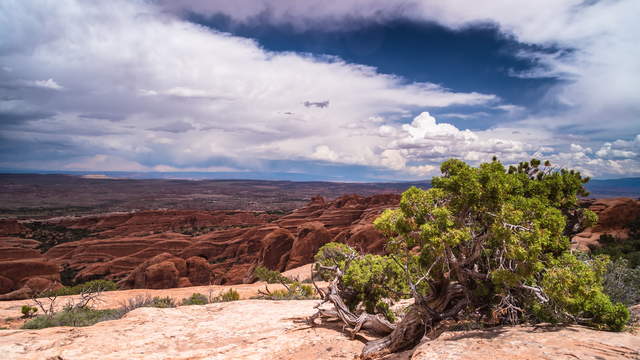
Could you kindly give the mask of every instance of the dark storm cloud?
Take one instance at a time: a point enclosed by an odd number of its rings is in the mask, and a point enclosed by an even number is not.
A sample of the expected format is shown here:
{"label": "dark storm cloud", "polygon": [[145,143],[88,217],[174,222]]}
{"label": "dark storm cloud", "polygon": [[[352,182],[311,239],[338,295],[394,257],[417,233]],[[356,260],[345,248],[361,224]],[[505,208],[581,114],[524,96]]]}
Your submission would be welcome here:
{"label": "dark storm cloud", "polygon": [[12,125],[21,124],[33,120],[38,120],[50,118],[56,115],[56,112],[36,111],[19,112],[9,111],[4,111],[0,110],[0,130],[6,125]]}

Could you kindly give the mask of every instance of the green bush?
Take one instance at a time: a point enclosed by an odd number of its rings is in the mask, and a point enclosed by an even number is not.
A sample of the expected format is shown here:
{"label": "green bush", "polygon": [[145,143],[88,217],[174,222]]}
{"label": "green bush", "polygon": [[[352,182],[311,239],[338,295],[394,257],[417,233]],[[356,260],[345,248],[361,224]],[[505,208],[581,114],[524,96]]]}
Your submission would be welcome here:
{"label": "green bush", "polygon": [[239,293],[235,290],[231,288],[227,291],[222,293],[216,297],[215,297],[213,302],[223,302],[236,301],[240,299],[240,297]]}
{"label": "green bush", "polygon": [[[346,267],[342,279],[342,284],[350,290],[344,301],[351,311],[355,311],[358,307],[363,306],[366,312],[383,314],[389,321],[394,321],[395,317],[388,304],[409,296],[409,287],[405,281],[403,269],[390,257],[369,254],[355,257],[349,261],[349,266],[345,266],[346,259],[351,255],[356,254],[355,250],[344,244],[336,243],[329,243],[321,247],[315,258],[317,267],[324,266],[329,267],[333,264],[342,264],[342,269]],[[322,276],[328,278],[329,271]]]}
{"label": "green bush", "polygon": [[113,320],[121,317],[122,315],[121,311],[114,309],[99,310],[88,308],[69,308],[69,307],[50,316],[42,315],[36,317],[26,322],[23,326],[24,329],[40,329],[58,326],[70,326],[79,327],[92,325],[102,321]]}
{"label": "green bush", "polygon": [[38,310],[36,307],[31,306],[27,305],[23,305],[21,308],[21,312],[23,316],[23,318],[28,318],[33,317]]}
{"label": "green bush", "polygon": [[291,280],[283,275],[278,271],[270,270],[262,266],[258,266],[254,271],[254,275],[262,281],[264,281],[270,284],[283,283],[287,284],[291,282]]}
{"label": "green bush", "polygon": [[208,303],[208,299],[205,295],[198,293],[193,293],[190,297],[183,299],[181,304],[184,305],[204,305]]}
{"label": "green bush", "polygon": [[254,273],[259,279],[270,284],[279,283],[283,285],[286,289],[279,289],[271,291],[266,287],[264,292],[260,291],[260,295],[254,298],[266,300],[301,300],[314,298],[315,291],[311,285],[303,284],[298,281],[294,281],[284,276],[280,273],[276,271],[270,270],[259,265],[255,270]]}
{"label": "green bush", "polygon": [[163,297],[157,297],[157,296],[152,298],[150,303],[147,305],[148,307],[165,308],[171,308],[176,307],[175,299],[169,296]]}
{"label": "green bush", "polygon": [[[552,261],[544,274],[541,282],[542,288],[549,297],[550,301],[542,306],[537,307],[537,313],[545,319],[553,322],[566,321],[573,321],[578,318],[589,319],[590,324],[597,327],[607,327],[615,331],[621,331],[629,320],[630,314],[627,308],[622,303],[615,303],[605,294],[603,286],[604,278],[609,261],[607,257],[600,256],[588,261],[583,261],[568,253],[564,253],[561,257]],[[558,308],[565,309],[565,312],[557,312]]]}
{"label": "green bush", "polygon": [[73,286],[67,286],[54,290],[48,291],[42,294],[42,296],[58,296],[75,295],[79,294],[83,292],[90,292],[113,291],[118,290],[118,286],[115,282],[108,280],[100,279],[98,280],[94,280],[84,283]]}

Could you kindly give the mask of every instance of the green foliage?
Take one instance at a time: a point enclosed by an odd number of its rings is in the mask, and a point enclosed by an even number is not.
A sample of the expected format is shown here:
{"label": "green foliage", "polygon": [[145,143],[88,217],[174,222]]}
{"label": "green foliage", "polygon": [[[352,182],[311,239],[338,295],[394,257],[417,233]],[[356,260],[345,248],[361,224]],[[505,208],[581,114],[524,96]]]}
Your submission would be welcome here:
{"label": "green foliage", "polygon": [[55,296],[76,295],[85,292],[112,291],[119,290],[117,285],[114,281],[99,279],[101,280],[94,280],[81,284],[73,286],[68,286],[62,287],[58,289],[49,291],[43,294],[43,296]]}
{"label": "green foliage", "polygon": [[212,302],[223,302],[236,301],[240,299],[240,297],[239,293],[235,290],[231,288],[227,291],[220,294],[214,298]]}
{"label": "green foliage", "polygon": [[322,246],[318,251],[314,258],[315,262],[318,267],[316,270],[321,278],[326,281],[327,281],[333,278],[333,272],[319,268],[322,266],[329,267],[337,266],[344,270],[348,257],[357,255],[354,249],[345,244],[339,243],[331,242]]}
{"label": "green foliage", "polygon": [[347,287],[353,292],[353,296],[349,298],[346,304],[353,311],[360,305],[364,306],[365,310],[370,313],[379,313],[384,315],[392,322],[395,318],[390,310],[388,304],[382,300],[387,299],[395,301],[407,296],[409,292],[408,286],[404,278],[403,270],[398,263],[389,257],[368,254],[351,262],[343,277],[343,285]]}
{"label": "green foliage", "polygon": [[[347,287],[358,288],[357,295],[370,309],[374,298],[390,298],[392,293],[378,293],[375,285],[390,284],[402,292],[399,268],[389,267],[391,256],[408,269],[407,282],[418,284],[421,279],[427,279],[416,289],[419,296],[436,296],[447,291],[452,284],[462,285],[466,294],[464,300],[470,313],[483,309],[484,317],[502,322],[515,323],[528,319],[539,320],[574,321],[621,330],[630,315],[624,305],[612,302],[602,289],[607,264],[603,257],[584,263],[570,253],[568,236],[578,228],[596,221],[596,215],[579,207],[578,196],[588,195],[583,186],[588,180],[577,171],[553,168],[550,163],[534,159],[506,169],[498,160],[472,167],[459,160],[451,159],[441,164],[442,176],[432,178],[432,189],[424,190],[413,187],[403,193],[399,208],[385,211],[374,223],[377,229],[386,235],[389,256],[350,261],[355,272]],[[329,266],[327,251],[348,253],[334,246],[315,258]],[[343,266],[347,259],[344,255],[333,263]],[[371,299],[364,300],[365,287],[373,294]],[[386,277],[378,277],[383,271]],[[360,267],[374,270],[363,271]]]}
{"label": "green foliage", "polygon": [[181,303],[183,305],[204,305],[208,303],[208,299],[205,295],[198,293],[193,293],[190,297],[183,299]]}
{"label": "green foliage", "polygon": [[[399,264],[392,257],[368,254],[363,256],[357,256],[356,252],[347,245],[338,243],[329,243],[321,247],[315,258],[317,266],[338,266],[344,273],[340,284],[348,295],[344,300],[351,312],[362,306],[367,312],[382,314],[389,320],[394,321],[395,317],[389,308],[388,302],[396,301],[407,296],[409,292],[408,286],[404,278],[404,271]],[[326,279],[331,278],[331,271],[324,270],[319,273]],[[389,211],[381,216],[394,216]]]}
{"label": "green foliage", "polygon": [[254,271],[254,275],[262,281],[272,284],[278,283],[285,284],[291,283],[290,279],[284,276],[278,271],[270,270],[263,266],[258,266]]}
{"label": "green foliage", "polygon": [[35,307],[27,305],[23,305],[21,308],[22,317],[25,318],[30,318],[34,316],[37,312],[39,310]]}
{"label": "green foliage", "polygon": [[169,296],[164,297],[160,297],[156,296],[151,299],[147,306],[149,307],[164,308],[171,308],[176,307],[176,304],[175,299]]}
{"label": "green foliage", "polygon": [[58,326],[72,326],[76,327],[89,326],[102,321],[111,320],[121,317],[120,311],[114,309],[98,310],[90,308],[72,308],[68,307],[50,316],[42,315],[36,317],[26,322],[23,326],[24,329],[39,329]]}
{"label": "green foliage", "polygon": [[[621,330],[628,321],[630,314],[624,305],[619,303],[614,304],[604,292],[603,285],[605,272],[609,261],[607,257],[598,257],[589,261],[581,261],[569,253],[564,253],[559,258],[551,260],[549,266],[545,269],[541,283],[542,288],[549,297],[550,301],[536,309],[544,319],[554,321],[567,321],[576,318],[586,319],[595,326],[606,326],[613,330]],[[564,309],[558,312],[557,309]]]}

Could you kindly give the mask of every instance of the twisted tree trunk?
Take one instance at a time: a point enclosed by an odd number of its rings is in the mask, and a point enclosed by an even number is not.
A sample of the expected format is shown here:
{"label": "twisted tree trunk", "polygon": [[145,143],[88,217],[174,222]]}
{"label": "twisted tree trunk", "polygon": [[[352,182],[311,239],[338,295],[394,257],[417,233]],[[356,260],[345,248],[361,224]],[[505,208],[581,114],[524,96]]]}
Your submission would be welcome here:
{"label": "twisted tree trunk", "polygon": [[431,318],[425,310],[418,305],[413,304],[408,312],[396,326],[394,330],[388,335],[382,338],[368,342],[363,349],[361,354],[361,358],[366,359],[374,358],[391,353],[397,352],[412,348],[418,344],[428,330],[434,325]]}
{"label": "twisted tree trunk", "polygon": [[[309,318],[311,322],[320,317],[337,317],[346,325],[353,336],[362,329],[386,336],[382,338],[368,342],[363,349],[360,358],[365,359],[374,359],[388,354],[406,350],[415,347],[427,333],[436,328],[444,320],[454,318],[468,303],[465,288],[462,284],[445,279],[431,284],[432,291],[429,296],[425,297],[416,292],[416,287],[411,281],[411,286],[415,301],[401,321],[395,324],[390,324],[382,315],[375,315],[364,312],[358,316],[351,312],[343,301],[338,284],[342,276],[342,272],[336,268],[331,269],[336,272],[336,276],[331,282],[327,290],[322,290],[315,286],[324,301],[317,306],[318,312]],[[321,305],[328,302],[332,303],[334,308],[330,310],[320,309]]]}

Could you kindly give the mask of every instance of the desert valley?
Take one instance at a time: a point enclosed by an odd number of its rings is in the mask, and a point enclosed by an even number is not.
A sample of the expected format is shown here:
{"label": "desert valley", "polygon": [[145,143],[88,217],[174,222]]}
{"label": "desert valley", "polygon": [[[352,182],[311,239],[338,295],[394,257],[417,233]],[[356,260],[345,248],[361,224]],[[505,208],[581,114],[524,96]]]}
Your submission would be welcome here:
{"label": "desert valley", "polygon": [[[363,195],[349,194],[325,198],[316,194],[298,209],[290,210],[287,203],[276,209],[270,200],[265,211],[242,209],[213,210],[157,209],[119,211],[65,216],[7,217],[0,221],[0,320],[0,349],[11,358],[89,359],[104,356],[105,346],[109,347],[107,358],[165,358],[182,359],[253,358],[258,359],[351,358],[357,355],[368,335],[363,333],[351,338],[337,322],[312,327],[307,321],[319,300],[281,300],[255,299],[266,284],[255,276],[255,268],[261,266],[300,281],[309,282],[314,256],[323,245],[332,242],[348,244],[361,253],[385,254],[385,238],[372,224],[384,210],[398,207],[401,191],[382,185],[373,190],[371,185],[361,186]],[[517,348],[520,359],[547,358],[637,358],[640,354],[640,336],[633,332],[603,333],[583,327],[510,327],[463,331],[453,328],[437,339],[391,357],[399,359],[454,358],[491,358],[485,351],[501,352],[505,357]],[[128,313],[121,319],[102,322],[86,328],[55,328],[39,330],[19,330],[28,319],[20,316],[21,306],[33,304],[34,294],[100,279],[109,280],[117,284],[119,290],[102,292],[97,309],[113,309],[137,297],[170,297],[177,303],[195,293],[217,295],[234,288],[239,294],[239,301],[172,308],[139,308]],[[628,224],[640,214],[640,200],[629,198],[583,199],[583,205],[598,214],[599,223],[572,237],[572,248],[588,249],[603,233],[628,238]],[[302,184],[263,183],[251,193],[224,194],[232,198],[269,196],[265,190],[287,193],[286,188]],[[304,189],[311,193],[338,194],[346,184],[317,183]],[[43,204],[51,204],[50,196],[58,196],[55,181],[40,185]],[[10,204],[24,212],[48,212],[47,206],[22,204],[16,199]],[[78,299],[78,294],[57,297],[55,306],[63,307],[69,299]],[[154,192],[154,180],[147,180],[145,185],[150,197]],[[121,187],[120,180],[85,180],[89,183],[110,181]],[[224,193],[214,186],[208,186],[207,193]],[[165,188],[164,181],[157,180],[158,192]],[[271,290],[283,289],[281,284],[269,284]]]}

